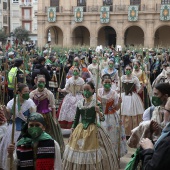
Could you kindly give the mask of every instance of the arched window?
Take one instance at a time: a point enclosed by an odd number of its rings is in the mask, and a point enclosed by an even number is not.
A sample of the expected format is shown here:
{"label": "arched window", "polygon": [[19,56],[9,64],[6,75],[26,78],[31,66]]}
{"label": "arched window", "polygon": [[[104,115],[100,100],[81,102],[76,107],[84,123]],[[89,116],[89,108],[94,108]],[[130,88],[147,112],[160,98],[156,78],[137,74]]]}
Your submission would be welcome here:
{"label": "arched window", "polygon": [[130,5],[141,5],[141,0],[130,0]]}

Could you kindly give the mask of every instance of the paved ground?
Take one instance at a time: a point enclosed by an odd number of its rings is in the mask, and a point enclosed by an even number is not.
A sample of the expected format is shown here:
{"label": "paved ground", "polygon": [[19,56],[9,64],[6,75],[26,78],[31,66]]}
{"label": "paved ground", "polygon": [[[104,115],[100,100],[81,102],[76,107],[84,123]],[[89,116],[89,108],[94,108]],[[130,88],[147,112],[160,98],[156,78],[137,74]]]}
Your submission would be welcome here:
{"label": "paved ground", "polygon": [[[131,159],[131,155],[135,152],[135,149],[128,148],[128,154],[121,158],[120,163],[120,167],[121,169],[119,170],[124,170],[124,169],[126,165],[130,160]],[[65,143],[69,142],[68,141],[69,136],[71,131],[69,130],[63,130],[62,128],[62,131],[64,138]]]}

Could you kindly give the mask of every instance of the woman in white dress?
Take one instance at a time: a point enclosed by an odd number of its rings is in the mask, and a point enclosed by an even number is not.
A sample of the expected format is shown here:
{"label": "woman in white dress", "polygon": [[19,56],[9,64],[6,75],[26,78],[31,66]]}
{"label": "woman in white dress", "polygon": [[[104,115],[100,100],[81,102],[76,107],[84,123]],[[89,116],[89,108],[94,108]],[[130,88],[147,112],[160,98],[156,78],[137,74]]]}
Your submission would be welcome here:
{"label": "woman in white dress", "polygon": [[[99,70],[101,69],[98,70],[98,62],[97,61],[98,59],[95,55],[92,59],[92,64],[91,64],[88,66],[88,70],[91,72],[94,84],[95,84],[95,88],[96,86],[97,80],[97,76],[100,75],[100,72],[99,73],[98,75],[98,71],[101,71]],[[100,82],[97,83],[100,84]]]}
{"label": "woman in white dress", "polygon": [[[22,125],[26,122],[27,122],[27,117],[32,113],[36,111],[36,107],[32,99],[29,98],[29,89],[27,85],[25,84],[19,84],[18,87],[18,95],[16,99],[16,117],[15,121],[16,127],[14,137],[14,142],[16,143],[21,132]],[[11,143],[12,125],[13,124],[9,124],[7,128],[7,131],[0,144],[0,168],[6,170],[7,152],[7,148],[10,143]],[[7,103],[6,112],[8,119],[10,119],[12,115],[13,110],[14,98]]]}
{"label": "woman in white dress", "polygon": [[[98,99],[101,103],[103,111],[105,117],[105,121],[103,122],[101,122],[101,124],[107,132],[108,133],[112,143],[113,147],[116,152],[118,157],[123,157],[127,152],[126,137],[124,128],[122,123],[120,127],[120,118],[117,112],[120,108],[120,103],[121,105],[122,99],[118,96],[117,92],[111,89],[111,82],[112,84],[111,78],[109,74],[106,74],[102,76],[102,82],[103,88],[99,88],[98,91]],[[119,151],[119,144],[120,144],[120,153],[118,153]],[[119,136],[121,140],[120,143],[119,143]]]}
{"label": "woman in white dress", "polygon": [[83,87],[84,83],[85,83],[83,79],[80,77],[79,76],[80,71],[79,70],[76,66],[73,70],[73,76],[67,81],[64,89],[59,88],[58,91],[61,92],[68,92],[68,93],[65,97],[61,106],[61,108],[59,112],[59,116],[58,120],[60,124],[61,128],[68,129],[70,129],[74,120],[74,119],[76,112],[77,102],[83,98],[82,94],[81,94]]}
{"label": "woman in white dress", "polygon": [[138,126],[141,121],[142,121],[142,117],[144,110],[144,106],[142,101],[138,93],[141,93],[143,89],[143,86],[141,86],[139,80],[136,76],[132,75],[132,68],[129,64],[125,67],[125,71],[126,75],[124,75],[121,77],[122,87],[122,99],[121,112],[123,123],[125,127],[125,130],[126,136],[130,136],[131,132],[131,130]]}

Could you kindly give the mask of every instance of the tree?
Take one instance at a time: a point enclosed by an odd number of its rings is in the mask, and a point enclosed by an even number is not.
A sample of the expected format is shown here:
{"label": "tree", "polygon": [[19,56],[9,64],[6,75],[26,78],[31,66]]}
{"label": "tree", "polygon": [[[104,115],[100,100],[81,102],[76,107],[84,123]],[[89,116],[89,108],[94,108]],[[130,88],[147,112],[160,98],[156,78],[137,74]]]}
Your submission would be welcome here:
{"label": "tree", "polygon": [[25,41],[29,41],[29,31],[21,27],[17,27],[17,29],[16,27],[13,33],[15,38],[16,36],[16,40],[17,38],[20,42]]}
{"label": "tree", "polygon": [[2,42],[2,44],[5,44],[7,40],[8,35],[5,34],[5,30],[4,32],[1,28],[0,33],[0,42]]}

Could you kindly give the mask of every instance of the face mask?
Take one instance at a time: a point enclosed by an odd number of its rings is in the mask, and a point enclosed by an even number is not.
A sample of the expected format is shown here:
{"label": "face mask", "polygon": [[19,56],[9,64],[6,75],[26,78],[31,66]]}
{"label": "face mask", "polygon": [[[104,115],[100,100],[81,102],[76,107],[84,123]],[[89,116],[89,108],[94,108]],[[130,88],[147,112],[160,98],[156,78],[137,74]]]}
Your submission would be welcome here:
{"label": "face mask", "polygon": [[77,71],[73,71],[73,75],[76,76],[80,75],[79,74]]}
{"label": "face mask", "polygon": [[41,89],[43,89],[45,87],[45,83],[38,83],[38,87]]}
{"label": "face mask", "polygon": [[111,84],[104,84],[104,88],[107,90],[109,90],[111,88]]}
{"label": "face mask", "polygon": [[25,93],[27,94],[22,94],[22,98],[25,100],[28,100],[29,98],[29,93]]}
{"label": "face mask", "polygon": [[113,68],[114,65],[113,64],[109,64],[109,68]]}
{"label": "face mask", "polygon": [[74,62],[74,66],[78,66],[80,64],[78,62]]}
{"label": "face mask", "polygon": [[42,134],[43,130],[39,127],[30,127],[32,128],[28,128],[28,132],[31,136],[31,137],[35,139],[36,138],[38,137]]}
{"label": "face mask", "polygon": [[126,75],[130,75],[131,74],[131,70],[126,70]]}
{"label": "face mask", "polygon": [[152,104],[155,106],[159,106],[163,104],[163,103],[160,97],[153,96],[152,99]]}
{"label": "face mask", "polygon": [[136,66],[135,64],[134,69],[137,70],[138,68],[137,64]]}
{"label": "face mask", "polygon": [[83,94],[86,98],[90,98],[93,94],[92,92],[85,90],[83,93]]}
{"label": "face mask", "polygon": [[93,60],[93,63],[97,63],[97,61],[95,60]]}

